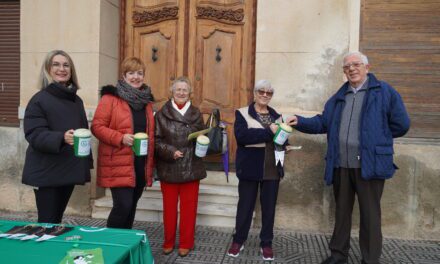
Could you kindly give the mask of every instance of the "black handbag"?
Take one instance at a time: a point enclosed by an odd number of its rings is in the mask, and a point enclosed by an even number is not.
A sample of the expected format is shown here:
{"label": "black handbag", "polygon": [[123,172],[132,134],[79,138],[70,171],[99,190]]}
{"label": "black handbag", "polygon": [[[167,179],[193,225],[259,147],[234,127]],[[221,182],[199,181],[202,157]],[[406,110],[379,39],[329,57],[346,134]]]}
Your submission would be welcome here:
{"label": "black handbag", "polygon": [[223,136],[224,138],[223,133],[224,127],[220,126],[220,113],[219,109],[215,108],[210,115],[207,121],[206,126],[211,129],[206,136],[208,137],[210,141],[207,152],[207,155],[218,154],[222,154],[224,151]]}

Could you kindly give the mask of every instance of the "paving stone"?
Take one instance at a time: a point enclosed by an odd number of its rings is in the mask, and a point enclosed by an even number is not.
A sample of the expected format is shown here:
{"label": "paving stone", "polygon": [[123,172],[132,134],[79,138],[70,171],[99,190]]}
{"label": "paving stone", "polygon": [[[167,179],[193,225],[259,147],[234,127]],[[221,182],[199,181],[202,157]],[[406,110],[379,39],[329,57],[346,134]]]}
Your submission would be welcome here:
{"label": "paving stone", "polygon": [[[195,243],[195,249],[185,258],[178,257],[177,248],[171,254],[166,256],[162,254],[163,232],[163,224],[158,222],[143,222],[135,221],[133,228],[143,230],[147,233],[156,264],[169,263],[190,264],[214,264],[218,263],[227,264],[254,264],[271,263],[276,264],[280,263],[303,264],[318,264],[329,255],[328,244],[331,237],[325,234],[319,234],[295,232],[287,230],[275,230],[273,245],[275,260],[271,262],[263,261],[259,247],[259,229],[251,229],[244,249],[236,259],[225,255],[232,241],[233,228],[200,226],[196,226]],[[440,264],[440,241],[390,239],[384,238],[381,264]],[[64,216],[63,223],[74,225],[93,226],[106,226],[106,220],[69,216]],[[0,219],[34,221],[38,218],[32,213],[13,213],[0,211]],[[351,248],[349,258],[349,264],[356,264],[361,262],[358,238],[354,236],[351,240]],[[176,242],[176,248],[178,245],[178,236]]]}

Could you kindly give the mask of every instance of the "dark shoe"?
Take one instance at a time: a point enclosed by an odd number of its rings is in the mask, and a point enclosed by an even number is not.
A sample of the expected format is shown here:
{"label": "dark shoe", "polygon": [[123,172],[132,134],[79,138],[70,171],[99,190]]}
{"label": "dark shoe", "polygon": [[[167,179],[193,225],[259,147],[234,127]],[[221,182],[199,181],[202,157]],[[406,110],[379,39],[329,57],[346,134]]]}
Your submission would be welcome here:
{"label": "dark shoe", "polygon": [[322,262],[320,263],[323,264],[345,264],[348,262],[345,260],[335,259],[335,258],[331,256],[331,257],[328,258]]}
{"label": "dark shoe", "polygon": [[178,255],[181,257],[185,257],[190,253],[191,249],[189,249],[179,248],[178,251]]}
{"label": "dark shoe", "polygon": [[172,253],[173,252],[173,248],[171,247],[169,248],[163,248],[163,253],[164,255],[168,255]]}
{"label": "dark shoe", "polygon": [[241,250],[242,251],[244,248],[245,247],[241,244],[233,242],[227,253],[228,256],[233,257],[235,258],[239,256]]}
{"label": "dark shoe", "polygon": [[272,261],[274,260],[274,256],[273,252],[272,247],[268,246],[264,247],[262,247],[261,250],[263,260],[268,261]]}

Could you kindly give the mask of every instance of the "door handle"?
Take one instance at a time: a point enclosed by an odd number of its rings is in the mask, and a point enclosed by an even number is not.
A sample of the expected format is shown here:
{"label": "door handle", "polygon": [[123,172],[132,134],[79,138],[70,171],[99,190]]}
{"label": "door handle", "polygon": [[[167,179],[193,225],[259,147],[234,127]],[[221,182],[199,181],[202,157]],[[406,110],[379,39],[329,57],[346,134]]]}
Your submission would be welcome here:
{"label": "door handle", "polygon": [[158,48],[154,46],[152,48],[152,58],[153,62],[156,62],[158,60],[157,51],[158,53]]}
{"label": "door handle", "polygon": [[222,51],[221,47],[218,45],[216,48],[216,55],[215,60],[216,58],[217,63],[221,61],[222,59],[221,55],[220,57],[220,52]]}
{"label": "door handle", "polygon": [[1,92],[4,92],[4,83],[2,81],[1,86]]}

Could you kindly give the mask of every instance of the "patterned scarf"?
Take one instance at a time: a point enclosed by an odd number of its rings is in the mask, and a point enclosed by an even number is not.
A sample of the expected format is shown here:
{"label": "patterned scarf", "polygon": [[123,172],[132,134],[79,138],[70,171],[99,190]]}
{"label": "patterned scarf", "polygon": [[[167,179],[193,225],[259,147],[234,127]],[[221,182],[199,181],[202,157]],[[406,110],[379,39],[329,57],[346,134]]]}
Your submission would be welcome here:
{"label": "patterned scarf", "polygon": [[134,88],[123,80],[119,80],[116,86],[118,96],[124,100],[136,111],[143,109],[147,103],[155,101],[151,92],[151,88],[144,84],[138,89]]}

